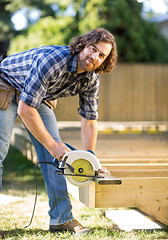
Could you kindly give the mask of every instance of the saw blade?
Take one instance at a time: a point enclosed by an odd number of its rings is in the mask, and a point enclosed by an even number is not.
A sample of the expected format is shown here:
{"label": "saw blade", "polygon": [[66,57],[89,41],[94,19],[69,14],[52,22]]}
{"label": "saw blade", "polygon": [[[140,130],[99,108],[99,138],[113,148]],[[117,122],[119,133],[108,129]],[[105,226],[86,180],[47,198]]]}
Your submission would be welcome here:
{"label": "saw blade", "polygon": [[[78,186],[82,186],[88,183],[88,181],[92,180],[94,178],[92,177],[86,177],[82,175],[86,175],[93,176],[95,175],[95,171],[93,169],[91,164],[88,160],[82,159],[76,159],[71,165],[74,169],[74,174],[80,175],[82,176],[73,176],[73,173],[71,177],[67,176],[68,180],[73,184]],[[69,169],[65,169],[65,173],[69,173],[70,171]]]}

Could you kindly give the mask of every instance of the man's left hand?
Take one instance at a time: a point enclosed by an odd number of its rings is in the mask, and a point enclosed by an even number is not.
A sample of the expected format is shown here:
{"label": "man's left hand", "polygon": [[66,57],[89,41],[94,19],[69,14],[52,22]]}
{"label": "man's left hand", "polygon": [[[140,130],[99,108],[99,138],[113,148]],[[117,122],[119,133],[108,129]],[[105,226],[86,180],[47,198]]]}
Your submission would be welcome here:
{"label": "man's left hand", "polygon": [[107,169],[106,167],[101,167],[100,172],[101,173],[105,173],[110,175],[110,173]]}

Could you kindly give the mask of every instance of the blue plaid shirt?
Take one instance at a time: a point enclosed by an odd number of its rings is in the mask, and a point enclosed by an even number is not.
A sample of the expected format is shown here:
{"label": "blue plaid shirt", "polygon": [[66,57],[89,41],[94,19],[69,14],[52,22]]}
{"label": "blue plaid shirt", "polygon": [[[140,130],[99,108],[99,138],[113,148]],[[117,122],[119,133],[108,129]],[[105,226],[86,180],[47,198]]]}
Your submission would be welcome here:
{"label": "blue plaid shirt", "polygon": [[94,72],[86,72],[81,74],[77,74],[77,56],[72,55],[68,46],[57,46],[54,45],[50,46],[45,46],[33,49],[20,53],[9,56],[2,61],[0,65],[1,76],[6,80],[20,92],[20,99],[32,107],[39,108],[42,101],[47,100],[53,100],[64,97],[79,94],[79,107],[78,112],[82,117],[93,120],[98,118],[97,107],[98,109],[98,95],[100,82],[99,75]]}

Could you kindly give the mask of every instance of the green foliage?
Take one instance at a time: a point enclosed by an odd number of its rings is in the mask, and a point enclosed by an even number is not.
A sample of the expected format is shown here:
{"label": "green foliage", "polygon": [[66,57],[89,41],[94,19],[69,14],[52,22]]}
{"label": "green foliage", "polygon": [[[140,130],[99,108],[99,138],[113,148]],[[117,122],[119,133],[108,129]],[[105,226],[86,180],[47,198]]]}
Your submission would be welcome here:
{"label": "green foliage", "polygon": [[[135,0],[77,0],[79,1],[71,0],[61,1],[63,0],[57,0],[58,11],[51,17],[46,17],[31,27],[21,35],[13,39],[11,44],[9,53],[19,52],[33,47],[50,44],[62,44],[60,45],[68,44],[74,36],[82,34],[94,28],[103,27],[107,29],[113,33],[116,39],[118,48],[119,61],[124,62],[168,62],[168,55],[164,53],[168,51],[168,42],[159,32],[157,25],[143,19],[141,15],[142,11],[142,5]],[[41,9],[43,8],[37,5],[38,0],[26,0],[27,5],[35,6]],[[44,0],[40,2],[44,6],[50,6],[48,5],[56,2],[53,0]],[[74,10],[72,15],[68,14],[68,9]],[[14,0],[15,4],[20,2],[18,0]],[[49,12],[46,7],[46,16]]]}
{"label": "green foliage", "polygon": [[166,39],[160,34],[157,25],[153,24],[154,23],[147,22],[144,27],[144,32],[143,39],[145,46],[145,51],[144,51],[146,54],[146,62],[155,62],[159,63],[160,62],[164,63],[168,62],[168,55],[164,53],[168,52],[168,43]]}
{"label": "green foliage", "polygon": [[83,14],[79,23],[79,27],[80,33],[83,33],[95,28],[102,26],[106,21],[105,19],[100,17],[100,12],[104,4],[104,0],[91,0],[93,1],[88,1],[85,7]]}
{"label": "green foliage", "polygon": [[20,9],[24,7],[33,8],[35,8],[41,10],[42,14],[42,17],[44,17],[48,15],[50,15],[54,16],[54,12],[51,7],[50,4],[46,3],[45,0],[39,0],[41,1],[37,0],[6,0],[7,3],[5,9],[12,13],[13,13]]}
{"label": "green foliage", "polygon": [[168,43],[164,37],[160,35],[159,30],[156,24],[148,22],[141,17],[142,8],[142,4],[140,4],[134,0],[101,0],[102,4],[99,10],[99,19],[103,19],[105,21],[100,25],[111,31],[115,35],[117,43],[119,56],[119,61],[126,62],[168,62],[168,56],[163,53],[168,51]]}
{"label": "green foliage", "polygon": [[0,30],[1,28],[0,35],[0,41],[5,41],[3,40],[8,39],[12,36],[11,33],[12,29],[12,25],[10,19],[11,15],[9,11],[6,8],[7,3],[5,2],[7,1],[3,0],[0,3]]}
{"label": "green foliage", "polygon": [[0,16],[0,30],[1,28],[0,35],[0,41],[2,41],[6,39],[7,38],[11,38],[12,36],[12,26],[11,22],[9,18],[7,19],[6,20],[6,16],[2,14]]}
{"label": "green foliage", "polygon": [[65,40],[66,39],[65,35],[70,35],[71,30],[68,26],[72,23],[72,18],[70,17],[59,17],[55,19],[51,17],[47,17],[42,19],[38,22],[38,23],[31,26],[28,30],[26,34],[19,35],[15,38],[12,40],[11,45],[9,52],[9,54],[20,52],[27,50],[31,48],[38,47],[44,45],[65,45],[67,44]]}
{"label": "green foliage", "polygon": [[41,11],[41,17],[45,17],[49,15],[50,16],[54,16],[55,14],[50,4],[45,2],[45,0],[1,0],[0,3],[0,30],[1,28],[0,37],[0,55],[4,53],[6,54],[8,46],[9,43],[11,38],[16,34],[16,32],[13,25],[12,26],[11,18],[13,14],[14,13],[18,10],[24,7],[26,7],[29,9],[33,8],[38,9]]}

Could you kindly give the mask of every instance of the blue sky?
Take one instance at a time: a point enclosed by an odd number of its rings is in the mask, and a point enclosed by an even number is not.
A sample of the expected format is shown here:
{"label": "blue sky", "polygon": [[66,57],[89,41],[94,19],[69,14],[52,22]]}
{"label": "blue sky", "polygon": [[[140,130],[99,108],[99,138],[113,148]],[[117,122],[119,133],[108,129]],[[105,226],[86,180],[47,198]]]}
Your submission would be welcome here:
{"label": "blue sky", "polygon": [[144,8],[144,9],[148,11],[151,10],[155,12],[156,13],[161,14],[165,14],[167,12],[167,8],[163,0],[149,0],[151,1],[145,0],[136,0],[141,3],[143,2]]}

